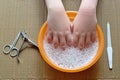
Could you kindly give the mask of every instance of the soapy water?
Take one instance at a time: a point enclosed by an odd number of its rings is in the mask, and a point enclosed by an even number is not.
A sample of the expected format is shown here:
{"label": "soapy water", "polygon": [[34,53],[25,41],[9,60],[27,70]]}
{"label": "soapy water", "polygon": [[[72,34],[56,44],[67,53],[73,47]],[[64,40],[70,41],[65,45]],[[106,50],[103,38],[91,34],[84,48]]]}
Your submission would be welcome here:
{"label": "soapy water", "polygon": [[82,50],[79,49],[72,46],[70,47],[68,47],[63,51],[59,46],[56,50],[53,46],[53,45],[48,43],[46,39],[44,39],[44,49],[46,53],[48,58],[54,63],[60,67],[65,69],[69,69],[78,68],[83,66],[87,64],[94,58],[97,53],[98,48],[99,44],[97,39],[96,42],[92,43],[89,48],[85,48]]}

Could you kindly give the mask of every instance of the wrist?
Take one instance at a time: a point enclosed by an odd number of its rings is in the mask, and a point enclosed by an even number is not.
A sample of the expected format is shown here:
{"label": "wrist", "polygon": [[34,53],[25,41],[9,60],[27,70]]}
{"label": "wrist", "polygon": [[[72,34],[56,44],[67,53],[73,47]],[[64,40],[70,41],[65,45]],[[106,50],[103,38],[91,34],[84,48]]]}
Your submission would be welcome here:
{"label": "wrist", "polygon": [[96,15],[96,10],[91,9],[87,9],[83,8],[85,9],[79,9],[78,13],[84,15]]}
{"label": "wrist", "polygon": [[55,7],[51,8],[48,8],[48,14],[50,14],[54,15],[58,14],[62,12],[66,12],[65,11],[64,7]]}
{"label": "wrist", "polygon": [[64,7],[61,0],[45,0],[47,8],[49,14],[57,13],[65,11]]}
{"label": "wrist", "polygon": [[80,8],[80,9],[87,10],[91,10],[96,12],[96,9],[98,0],[82,0],[82,2]]}
{"label": "wrist", "polygon": [[62,8],[63,6],[62,1],[60,0],[45,0],[48,11],[50,9],[58,8]]}

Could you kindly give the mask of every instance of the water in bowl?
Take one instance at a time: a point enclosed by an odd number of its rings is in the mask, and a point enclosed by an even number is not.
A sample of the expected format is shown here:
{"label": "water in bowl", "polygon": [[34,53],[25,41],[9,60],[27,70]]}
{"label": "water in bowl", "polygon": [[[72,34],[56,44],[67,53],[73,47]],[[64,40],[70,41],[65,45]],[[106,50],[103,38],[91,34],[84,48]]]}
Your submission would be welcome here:
{"label": "water in bowl", "polygon": [[56,50],[53,46],[53,45],[48,43],[46,39],[44,39],[44,48],[47,55],[50,60],[54,63],[62,68],[66,69],[70,69],[77,68],[81,67],[89,63],[95,56],[97,52],[99,44],[98,45],[98,40],[95,41],[97,42],[92,43],[89,48],[85,48],[82,50],[80,50],[77,48],[72,47],[74,46],[68,47],[63,51],[59,46]]}

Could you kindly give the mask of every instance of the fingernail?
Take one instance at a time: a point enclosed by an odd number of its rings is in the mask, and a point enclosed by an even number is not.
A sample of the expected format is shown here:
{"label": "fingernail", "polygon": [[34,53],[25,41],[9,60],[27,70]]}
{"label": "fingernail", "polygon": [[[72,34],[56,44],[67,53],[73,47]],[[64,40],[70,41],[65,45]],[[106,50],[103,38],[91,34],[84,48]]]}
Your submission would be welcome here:
{"label": "fingernail", "polygon": [[74,47],[77,47],[77,43],[75,41],[74,43]]}
{"label": "fingernail", "polygon": [[53,42],[48,38],[47,41],[49,43]]}
{"label": "fingernail", "polygon": [[96,40],[97,39],[92,39],[92,42],[95,42]]}
{"label": "fingernail", "polygon": [[84,47],[84,45],[80,45],[79,49],[80,48],[81,51]]}
{"label": "fingernail", "polygon": [[58,46],[58,44],[54,44],[54,45],[55,50]]}
{"label": "fingernail", "polygon": [[63,49],[61,50],[65,50],[65,46],[60,47]]}
{"label": "fingernail", "polygon": [[80,47],[80,51],[81,50],[84,48]]}
{"label": "fingernail", "polygon": [[70,40],[68,43],[68,46],[71,46],[72,44],[72,42]]}
{"label": "fingernail", "polygon": [[49,44],[50,41],[47,37],[47,41]]}

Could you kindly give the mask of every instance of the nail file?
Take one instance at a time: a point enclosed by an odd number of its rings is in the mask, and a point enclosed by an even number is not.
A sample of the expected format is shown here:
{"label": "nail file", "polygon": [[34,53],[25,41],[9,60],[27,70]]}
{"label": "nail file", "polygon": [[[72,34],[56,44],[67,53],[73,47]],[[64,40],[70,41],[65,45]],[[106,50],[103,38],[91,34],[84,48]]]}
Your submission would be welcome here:
{"label": "nail file", "polygon": [[112,56],[113,50],[112,50],[111,37],[110,28],[110,24],[111,23],[107,22],[107,51],[108,57],[109,69],[112,70]]}

